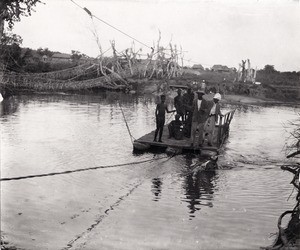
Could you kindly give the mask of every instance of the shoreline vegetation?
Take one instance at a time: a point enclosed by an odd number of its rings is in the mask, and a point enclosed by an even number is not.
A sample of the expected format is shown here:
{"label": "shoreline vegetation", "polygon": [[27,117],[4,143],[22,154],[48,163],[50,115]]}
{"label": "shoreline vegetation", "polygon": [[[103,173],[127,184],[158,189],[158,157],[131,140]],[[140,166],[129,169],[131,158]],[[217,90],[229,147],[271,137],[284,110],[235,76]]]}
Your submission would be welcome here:
{"label": "shoreline vegetation", "polygon": [[[93,71],[96,65],[88,62],[89,68],[85,72],[78,66],[60,70],[34,74],[35,73],[26,73],[19,76],[14,73],[2,71],[0,75],[0,90],[3,96],[3,89],[6,90],[8,96],[28,92],[44,92],[55,93],[60,92],[88,94],[89,93],[102,92],[107,90],[118,91],[123,91],[128,93],[149,94],[157,95],[159,91],[169,91],[170,88],[176,90],[171,86],[184,87],[192,83],[200,84],[204,80],[206,84],[206,92],[220,92],[223,98],[223,103],[263,104],[261,103],[297,103],[300,99],[300,76],[298,82],[294,76],[293,83],[293,87],[286,86],[285,93],[282,87],[278,88],[274,87],[270,88],[268,84],[261,83],[260,85],[248,82],[233,82],[234,73],[209,72],[205,71],[197,75],[189,70],[189,74],[183,71],[182,75],[168,79],[129,78],[124,77],[126,84],[121,81],[117,84],[112,85],[109,81],[116,82],[120,80],[118,75],[110,74],[101,78],[107,78],[101,86],[97,82],[100,78],[94,78]],[[64,78],[63,72],[77,74],[78,81],[58,80],[54,77]],[[6,75],[14,75],[13,81],[9,82],[10,78],[4,83]],[[21,81],[25,82],[25,86]]]}
{"label": "shoreline vegetation", "polygon": [[166,91],[170,88],[185,87],[189,84],[193,85],[194,89],[205,86],[206,93],[214,93],[219,92],[224,98],[225,102],[250,103],[289,103],[300,102],[300,72],[278,72],[273,65],[267,65],[262,69],[258,70],[251,68],[250,59],[242,60],[238,69],[216,64],[210,68],[205,68],[201,65],[186,66],[182,64],[181,52],[176,49],[176,45],[170,44],[166,47],[160,46],[160,38],[145,59],[140,59],[140,51],[130,47],[121,53],[117,53],[115,42],[111,40],[111,48],[114,53],[111,57],[90,58],[78,51],[74,51],[70,54],[50,51],[48,48],[35,50],[20,47],[20,38],[12,37],[13,41],[0,47],[1,51],[0,62],[0,92],[4,97],[26,91],[39,92],[45,92],[92,93],[106,90],[121,91],[128,93],[134,92],[139,94],[158,93],[158,89]]}
{"label": "shoreline vegetation", "polygon": [[[277,104],[282,103],[297,103],[300,99],[300,75],[297,81],[298,73],[294,73],[293,81],[288,79],[286,85],[274,86],[263,82],[258,85],[251,82],[234,82],[234,73],[224,73],[207,71],[191,73],[190,68],[188,74],[184,69],[182,75],[174,77],[170,79],[127,78],[126,75],[121,81],[120,74],[110,74],[98,78],[94,78],[92,69],[95,70],[95,64],[91,64],[86,74],[81,74],[86,72],[78,70],[77,80],[58,80],[53,77],[63,71],[76,71],[77,66],[64,70],[36,74],[32,73],[26,73],[20,76],[14,76],[13,80],[6,78],[7,73],[2,71],[0,75],[0,91],[4,97],[20,93],[33,92],[45,92],[54,93],[58,92],[79,93],[87,94],[89,93],[102,92],[107,90],[118,91],[123,91],[127,93],[150,94],[159,94],[158,88],[164,88],[164,85],[171,86],[185,86],[192,83],[200,84],[205,81],[207,93],[214,92],[220,92],[224,103],[260,104],[267,103],[273,103]],[[270,77],[270,81],[275,81]],[[282,73],[274,73],[277,75]],[[101,85],[98,81],[102,81]],[[173,91],[176,89],[171,87]],[[10,72],[10,75],[15,74]]]}
{"label": "shoreline vegetation", "polygon": [[[148,95],[157,96],[163,93],[167,94],[173,98],[176,94],[176,88],[172,88],[168,90],[162,91],[158,91],[159,86],[166,84],[166,80],[146,80],[129,80],[129,88],[111,88],[99,87],[93,88],[71,89],[72,88],[64,90],[58,87],[58,88],[50,90],[38,88],[8,88],[8,96],[15,95],[30,93],[34,93],[53,94],[57,93],[82,94],[93,94],[98,92],[111,91],[121,91],[130,94]],[[223,91],[220,91],[222,96],[222,103],[241,104],[297,104],[299,99],[277,98],[268,98],[263,95],[257,95],[255,96],[243,93],[236,93],[233,91],[227,93]],[[208,87],[212,86],[213,91],[219,92],[214,89],[215,84],[208,84]],[[180,81],[172,80],[167,82],[175,83],[180,84]],[[211,94],[207,90],[207,95],[210,100],[211,98]],[[4,89],[3,88],[0,81],[0,89]],[[185,85],[177,85],[180,86],[187,86]],[[242,82],[237,84],[243,84]],[[300,92],[300,87],[298,91]]]}

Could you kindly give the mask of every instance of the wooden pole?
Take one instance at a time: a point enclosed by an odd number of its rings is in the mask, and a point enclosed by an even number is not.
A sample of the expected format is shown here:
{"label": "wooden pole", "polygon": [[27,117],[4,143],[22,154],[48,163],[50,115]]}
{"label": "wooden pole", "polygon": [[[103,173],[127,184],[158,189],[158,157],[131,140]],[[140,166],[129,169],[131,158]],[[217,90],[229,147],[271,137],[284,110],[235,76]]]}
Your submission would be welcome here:
{"label": "wooden pole", "polygon": [[219,117],[219,121],[218,132],[218,143],[217,141],[218,147],[220,147],[223,139],[223,133],[222,135],[223,129],[222,131],[223,123],[222,125],[223,121],[223,119],[220,115]]}

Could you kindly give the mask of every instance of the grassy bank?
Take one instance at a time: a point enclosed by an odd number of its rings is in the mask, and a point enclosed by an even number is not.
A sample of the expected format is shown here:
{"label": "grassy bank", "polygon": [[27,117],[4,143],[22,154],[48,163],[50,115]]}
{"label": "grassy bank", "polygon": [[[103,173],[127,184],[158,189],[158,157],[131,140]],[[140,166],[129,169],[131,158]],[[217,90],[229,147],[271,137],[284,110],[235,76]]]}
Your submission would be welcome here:
{"label": "grassy bank", "polygon": [[[274,73],[267,73],[263,71],[258,71],[257,79],[259,79],[261,84],[256,84],[248,82],[236,82],[236,72],[221,72],[203,71],[197,72],[190,70],[183,75],[173,79],[165,80],[131,79],[133,87],[140,93],[154,93],[157,89],[157,87],[166,83],[170,85],[181,85],[185,86],[190,83],[195,82],[201,83],[204,79],[206,83],[207,92],[211,91],[213,92],[217,91],[236,102],[248,102],[255,103],[260,101],[265,102],[275,101],[280,102],[296,102],[300,100],[300,73],[292,72],[286,72],[282,73],[278,72]],[[239,98],[233,98],[233,96],[239,96]]]}

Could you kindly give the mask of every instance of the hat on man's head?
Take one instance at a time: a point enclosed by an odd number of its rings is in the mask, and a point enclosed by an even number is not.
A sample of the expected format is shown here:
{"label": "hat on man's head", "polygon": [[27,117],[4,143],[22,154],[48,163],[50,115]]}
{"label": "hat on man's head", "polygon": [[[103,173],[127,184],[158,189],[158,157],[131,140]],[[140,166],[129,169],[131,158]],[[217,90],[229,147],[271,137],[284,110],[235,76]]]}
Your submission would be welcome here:
{"label": "hat on man's head", "polygon": [[220,101],[221,99],[221,95],[218,93],[216,93],[213,98],[214,99],[216,99]]}

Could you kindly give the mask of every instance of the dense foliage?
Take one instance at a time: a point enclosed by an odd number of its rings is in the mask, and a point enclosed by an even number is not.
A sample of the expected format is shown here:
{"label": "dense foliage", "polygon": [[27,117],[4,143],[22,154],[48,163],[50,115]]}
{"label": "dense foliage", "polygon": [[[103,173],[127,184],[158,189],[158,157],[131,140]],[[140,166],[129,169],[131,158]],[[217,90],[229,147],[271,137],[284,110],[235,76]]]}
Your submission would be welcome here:
{"label": "dense foliage", "polygon": [[[3,65],[3,69],[5,70],[24,73],[37,73],[54,71],[68,68],[73,67],[79,64],[79,62],[76,58],[68,62],[62,62],[50,63],[52,57],[55,52],[50,50],[47,48],[40,48],[35,50],[28,48],[21,48],[22,40],[20,36],[13,34],[5,32],[1,40],[0,49],[0,60]],[[46,56],[48,60],[46,61],[43,60],[43,56]]]}
{"label": "dense foliage", "polygon": [[300,80],[300,72],[292,71],[294,72],[283,72],[277,71],[274,67],[270,65],[266,65],[263,70],[258,70],[256,80],[264,84],[262,85],[268,89],[266,97],[278,99],[295,99],[299,98]]}
{"label": "dense foliage", "polygon": [[12,28],[14,24],[16,21],[20,21],[21,16],[30,16],[32,12],[34,7],[37,3],[41,3],[41,1],[39,0],[1,0],[0,3],[0,22],[3,23],[4,21],[8,23],[9,28]]}
{"label": "dense foliage", "polygon": [[13,70],[19,67],[23,64],[23,62],[21,54],[21,49],[20,45],[22,44],[22,38],[19,36],[15,34],[11,33],[4,33],[2,37],[1,36],[0,51],[0,60],[4,66],[4,70],[5,69]]}

